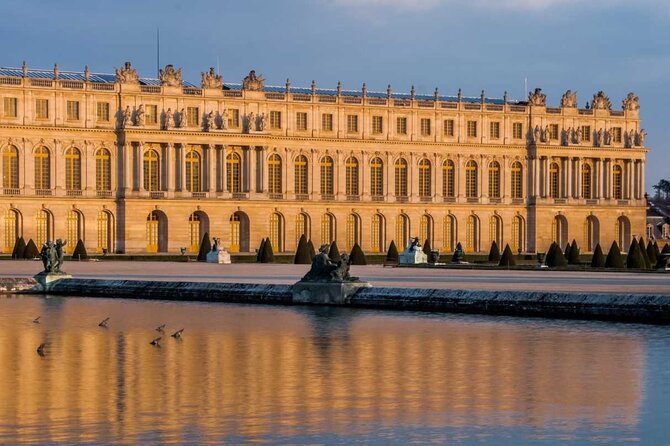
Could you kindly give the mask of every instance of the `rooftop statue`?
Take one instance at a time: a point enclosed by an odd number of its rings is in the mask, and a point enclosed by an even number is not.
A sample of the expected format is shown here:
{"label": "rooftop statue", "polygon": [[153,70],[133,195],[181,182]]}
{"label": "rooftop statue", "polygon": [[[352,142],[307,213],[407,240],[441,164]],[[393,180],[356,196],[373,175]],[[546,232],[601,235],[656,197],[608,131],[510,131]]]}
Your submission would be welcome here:
{"label": "rooftop statue", "polygon": [[537,106],[546,106],[546,94],[542,93],[542,89],[540,88],[536,88],[533,92],[529,93],[528,97],[528,101],[530,105]]}
{"label": "rooftop statue", "polygon": [[130,108],[130,106],[127,106],[122,113],[122,119],[121,124],[124,129],[130,126],[131,124],[132,112]]}
{"label": "rooftop statue", "polygon": [[145,122],[145,113],[143,104],[140,104],[140,105],[136,112],[135,126],[143,126]]}
{"label": "rooftop statue", "polygon": [[312,262],[311,268],[307,274],[301,279],[302,281],[317,282],[356,282],[359,278],[350,276],[350,260],[348,254],[341,254],[341,260],[337,261],[331,260],[328,255],[329,244],[325,244],[320,247],[319,252],[314,258]]}
{"label": "rooftop statue", "polygon": [[162,68],[159,72],[159,76],[160,80],[162,86],[175,87],[182,87],[182,67],[176,70],[172,64],[167,64],[164,70]]}
{"label": "rooftop statue", "polygon": [[216,74],[216,73],[213,67],[210,67],[209,72],[202,72],[201,75],[202,76],[201,85],[202,88],[209,88],[218,89],[222,88],[223,80],[223,76]]}
{"label": "rooftop statue", "polygon": [[174,115],[170,107],[168,109],[165,113],[164,128],[165,130],[169,130],[174,124]]}
{"label": "rooftop statue", "polygon": [[262,75],[257,77],[255,70],[251,70],[248,76],[245,77],[243,81],[243,90],[256,91],[264,91],[264,82],[265,80]]}
{"label": "rooftop statue", "polygon": [[611,110],[612,106],[609,97],[607,97],[603,91],[600,91],[594,95],[591,105],[591,109],[602,109]]}
{"label": "rooftop statue", "polygon": [[132,67],[130,62],[125,62],[124,68],[116,68],[115,71],[116,77],[116,81],[123,84],[139,84],[139,76],[136,70]]}
{"label": "rooftop statue", "polygon": [[635,111],[639,110],[640,106],[639,105],[639,99],[633,92],[629,92],[627,96],[622,102],[622,106],[623,110],[631,111]]}
{"label": "rooftop statue", "polygon": [[567,90],[565,94],[562,96],[561,103],[561,107],[566,108],[576,108],[577,106],[577,92],[572,92],[571,90]]}

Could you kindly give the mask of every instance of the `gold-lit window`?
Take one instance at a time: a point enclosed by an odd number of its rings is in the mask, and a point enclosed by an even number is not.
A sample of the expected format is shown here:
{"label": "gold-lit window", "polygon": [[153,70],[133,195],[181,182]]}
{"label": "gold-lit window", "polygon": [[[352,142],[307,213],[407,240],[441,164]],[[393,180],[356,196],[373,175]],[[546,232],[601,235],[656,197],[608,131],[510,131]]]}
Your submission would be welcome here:
{"label": "gold-lit window", "polygon": [[490,123],[490,138],[493,139],[499,139],[500,137],[500,122],[494,121]]}
{"label": "gold-lit window", "polygon": [[296,227],[295,231],[296,237],[296,245],[297,245],[301,236],[304,234],[308,242],[311,239],[309,222],[309,218],[307,214],[301,212],[297,214],[296,219]]}
{"label": "gold-lit window", "polygon": [[559,138],[559,125],[557,124],[550,124],[549,127],[549,138],[552,140],[558,140]]}
{"label": "gold-lit window", "polygon": [[7,118],[16,118],[18,115],[18,109],[17,98],[11,97],[5,97],[3,101],[4,107],[3,106],[4,112],[4,116]]}
{"label": "gold-lit window", "polygon": [[358,115],[347,115],[347,132],[350,133],[357,133],[358,131]]}
{"label": "gold-lit window", "polygon": [[419,196],[426,198],[432,196],[432,168],[431,164],[429,160],[424,158],[420,161],[418,166],[419,170]]}
{"label": "gold-lit window", "polygon": [[451,137],[455,136],[455,123],[453,119],[447,119],[445,120],[444,121],[444,136]]}
{"label": "gold-lit window", "polygon": [[80,106],[79,101],[72,101],[68,100],[66,103],[66,119],[69,121],[74,121],[79,120],[80,116],[80,110],[79,112]]}
{"label": "gold-lit window", "polygon": [[35,115],[36,119],[49,119],[49,103],[48,99],[36,99],[35,110]]}
{"label": "gold-lit window", "polygon": [[550,198],[560,198],[560,176],[559,165],[556,163],[551,163],[549,170],[550,190]]}
{"label": "gold-lit window", "polygon": [[[395,161],[394,167],[395,177],[395,197],[408,197],[407,181],[408,169],[407,161],[402,158],[400,158]],[[406,243],[405,239],[402,243]]]}
{"label": "gold-lit window", "polygon": [[3,253],[11,253],[18,237],[20,237],[20,226],[18,212],[13,209],[8,209],[6,212],[4,222],[4,233]]}
{"label": "gold-lit window", "polygon": [[307,157],[303,155],[299,155],[294,162],[294,169],[295,191],[296,194],[304,195],[308,195],[308,162]]}
{"label": "gold-lit window", "polygon": [[619,200],[623,199],[623,186],[622,179],[623,175],[622,173],[622,169],[620,165],[613,165],[613,198]]}
{"label": "gold-lit window", "polygon": [[409,231],[410,231],[409,222],[409,218],[403,214],[399,214],[396,220],[396,232],[397,246],[400,248],[404,248],[408,244],[410,236]]}
{"label": "gold-lit window", "polygon": [[146,223],[147,252],[152,253],[158,252],[159,234],[159,217],[158,212],[154,211],[148,215]]}
{"label": "gold-lit window", "polygon": [[296,129],[300,131],[304,131],[307,130],[307,113],[305,112],[297,112],[296,115]]}
{"label": "gold-lit window", "polygon": [[592,167],[588,164],[583,164],[582,169],[582,198],[587,199],[592,199]]}
{"label": "gold-lit window", "polygon": [[383,117],[381,116],[373,116],[372,119],[372,133],[375,134],[381,134],[383,131]]}
{"label": "gold-lit window", "polygon": [[272,194],[282,194],[282,162],[281,158],[278,154],[274,153],[269,157],[268,162],[268,192]]}
{"label": "gold-lit window", "polygon": [[622,128],[620,127],[614,127],[613,130],[613,142],[616,143],[621,143],[622,141]]}
{"label": "gold-lit window", "polygon": [[110,104],[107,102],[97,102],[96,107],[96,118],[98,122],[110,122]]}
{"label": "gold-lit window", "polygon": [[456,242],[456,220],[454,216],[449,214],[444,217],[443,230],[443,251],[447,252],[451,252],[454,250]]}
{"label": "gold-lit window", "polygon": [[406,135],[407,133],[407,118],[405,117],[400,117],[396,118],[396,133],[402,135]]}
{"label": "gold-lit window", "polygon": [[515,139],[522,139],[523,137],[523,124],[520,122],[516,122],[512,123],[512,137]]}
{"label": "gold-lit window", "polygon": [[494,198],[500,198],[500,164],[496,161],[494,161],[489,164],[488,171],[488,191],[489,197]]}
{"label": "gold-lit window", "polygon": [[375,197],[379,197],[383,196],[384,190],[384,186],[383,161],[378,157],[374,157],[370,162],[370,172],[371,176],[370,185],[370,190],[371,196]]}
{"label": "gold-lit window", "polygon": [[192,149],[185,155],[185,166],[186,188],[187,191],[192,193],[201,191],[201,156],[196,150]]}
{"label": "gold-lit window", "polygon": [[346,228],[346,250],[350,252],[353,247],[356,243],[360,243],[360,219],[357,215],[353,214],[349,214],[347,217]]}
{"label": "gold-lit window", "polygon": [[489,240],[492,244],[494,240],[499,247],[503,246],[502,245],[502,219],[496,215],[491,215],[489,222]]}
{"label": "gold-lit window", "polygon": [[467,219],[466,228],[466,241],[465,252],[479,252],[479,221],[477,217],[473,215],[469,215]]}
{"label": "gold-lit window", "polygon": [[333,115],[328,113],[324,113],[323,115],[322,113],[322,131],[324,131],[328,132],[333,131]]}
{"label": "gold-lit window", "polygon": [[521,164],[519,161],[515,161],[511,167],[511,197],[514,199],[519,199],[523,198],[523,169]]}
{"label": "gold-lit window", "polygon": [[18,149],[13,146],[7,146],[2,149],[1,157],[2,167],[2,187],[6,189],[19,189],[19,164]]}
{"label": "gold-lit window", "polygon": [[[145,124],[153,125],[158,123],[158,109],[157,105],[150,104],[145,106]],[[189,120],[189,124],[190,126],[190,122]]]}
{"label": "gold-lit window", "polygon": [[111,155],[108,149],[102,148],[95,153],[96,169],[96,191],[111,191]]}
{"label": "gold-lit window", "polygon": [[590,142],[592,138],[591,131],[591,127],[587,125],[581,127],[582,131],[583,139],[584,142]]}
{"label": "gold-lit window", "polygon": [[421,118],[420,123],[420,129],[421,135],[426,136],[432,135],[431,134],[431,120],[428,118]]}
{"label": "gold-lit window", "polygon": [[37,246],[41,248],[41,246],[49,240],[52,240],[52,231],[53,227],[52,216],[50,212],[45,209],[41,209],[37,212],[36,219],[36,237],[35,241]]}
{"label": "gold-lit window", "polygon": [[524,227],[522,217],[518,216],[513,217],[512,224],[512,243],[510,248],[514,253],[518,252],[523,249],[524,235],[523,237]]}
{"label": "gold-lit window", "polygon": [[281,129],[281,112],[279,111],[270,111],[270,128],[273,129]]}
{"label": "gold-lit window", "polygon": [[239,109],[229,109],[228,111],[227,109],[228,115],[228,127],[231,128],[239,128],[240,124],[240,116]]}
{"label": "gold-lit window", "polygon": [[465,190],[467,198],[474,198],[478,197],[478,187],[477,183],[478,175],[478,169],[477,164],[473,159],[467,162],[465,169],[466,178]]}
{"label": "gold-lit window", "polygon": [[443,174],[442,183],[442,192],[443,196],[448,197],[455,197],[455,166],[453,160],[445,160],[442,165]]}
{"label": "gold-lit window", "polygon": [[76,148],[68,148],[65,153],[65,186],[66,190],[81,190],[81,156],[80,151]]}
{"label": "gold-lit window", "polygon": [[275,212],[270,215],[270,230],[269,237],[272,248],[277,252],[281,252],[284,250],[283,243],[284,239],[283,228],[283,216]]}
{"label": "gold-lit window", "polygon": [[187,122],[189,127],[195,127],[199,126],[200,122],[200,115],[199,108],[197,107],[187,107]]}
{"label": "gold-lit window", "polygon": [[432,227],[432,219],[429,215],[423,214],[420,219],[419,234],[419,239],[421,243],[426,243],[424,242],[429,241],[432,247],[432,241],[433,237],[432,236],[433,232]]}
{"label": "gold-lit window", "polygon": [[321,244],[328,244],[332,243],[335,239],[335,217],[331,214],[327,213],[322,216],[321,223]]}
{"label": "gold-lit window", "polygon": [[70,254],[73,252],[76,245],[81,238],[81,217],[80,213],[74,210],[70,210],[67,214],[66,221],[66,240],[70,240],[70,243],[66,244],[64,248],[66,253]]}
{"label": "gold-lit window", "polygon": [[241,159],[239,154],[235,153],[229,153],[226,158],[226,187],[229,192],[233,193],[237,193],[241,192]]}
{"label": "gold-lit window", "polygon": [[584,229],[584,239],[586,242],[586,248],[587,252],[593,252],[596,246],[599,242],[599,226],[598,221],[595,217],[591,215],[585,220]]}
{"label": "gold-lit window", "polygon": [[240,214],[236,212],[229,218],[230,225],[231,241],[229,249],[230,252],[240,252],[241,246],[241,240],[242,222],[240,216]]}
{"label": "gold-lit window", "polygon": [[477,130],[477,121],[467,121],[467,136],[470,137],[477,137],[478,133]]}
{"label": "gold-lit window", "polygon": [[143,186],[146,191],[160,191],[160,160],[158,152],[154,149],[150,149],[145,151],[143,159]]}
{"label": "gold-lit window", "polygon": [[320,162],[320,189],[321,195],[334,195],[334,182],[333,184],[334,170],[333,159],[329,156],[324,156]]}
{"label": "gold-lit window", "polygon": [[383,217],[379,214],[374,214],[372,218],[371,231],[371,250],[376,253],[383,252],[384,248],[385,248],[383,239],[384,229],[384,221]]}
{"label": "gold-lit window", "polygon": [[359,165],[358,160],[354,157],[348,157],[345,162],[345,191],[346,195],[351,196],[355,196],[359,195]]}
{"label": "gold-lit window", "polygon": [[111,246],[111,237],[113,233],[112,226],[112,219],[110,213],[106,211],[99,211],[97,219],[97,241],[96,252],[101,253],[106,252],[110,252]]}
{"label": "gold-lit window", "polygon": [[189,217],[189,223],[188,221],[189,231],[189,245],[188,250],[193,253],[198,252],[201,240],[200,235],[201,219],[197,212],[193,212]]}
{"label": "gold-lit window", "polygon": [[51,188],[50,179],[50,152],[45,146],[39,146],[34,153],[34,169],[35,189],[41,189],[43,190]]}

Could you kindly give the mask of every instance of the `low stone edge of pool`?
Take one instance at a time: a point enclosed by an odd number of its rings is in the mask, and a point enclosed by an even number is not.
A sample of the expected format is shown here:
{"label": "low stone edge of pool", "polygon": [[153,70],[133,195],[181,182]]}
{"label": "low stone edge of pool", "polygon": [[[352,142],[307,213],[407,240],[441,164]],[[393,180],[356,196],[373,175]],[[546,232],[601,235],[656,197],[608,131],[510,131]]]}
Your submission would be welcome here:
{"label": "low stone edge of pool", "polygon": [[[670,324],[670,297],[661,295],[621,294],[588,294],[530,291],[474,290],[373,287],[359,290],[352,298],[348,306],[380,309],[483,314],[560,318],[612,320],[661,324]],[[87,279],[66,279],[53,282],[43,287],[31,279],[18,279],[13,288],[0,280],[0,292],[114,298],[238,303],[288,305],[294,304],[290,285],[199,282],[175,282]]]}

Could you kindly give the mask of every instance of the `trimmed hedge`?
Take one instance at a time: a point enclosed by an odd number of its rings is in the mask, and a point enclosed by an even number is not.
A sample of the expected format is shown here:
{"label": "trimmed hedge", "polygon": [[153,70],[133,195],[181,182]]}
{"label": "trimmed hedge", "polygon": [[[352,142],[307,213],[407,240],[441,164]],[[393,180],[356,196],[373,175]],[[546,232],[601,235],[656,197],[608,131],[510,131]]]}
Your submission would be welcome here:
{"label": "trimmed hedge", "polygon": [[579,255],[580,257],[580,249],[575,239],[574,241],[574,238],[572,242],[569,246],[569,251],[567,256],[567,260],[569,264],[573,265],[580,264]]}
{"label": "trimmed hedge", "polygon": [[646,269],[646,264],[642,255],[640,247],[636,238],[633,238],[626,257],[626,268],[631,269]]}
{"label": "trimmed hedge", "polygon": [[591,267],[596,268],[601,268],[605,267],[605,257],[602,251],[600,244],[598,243],[595,248],[594,251],[591,262]]}
{"label": "trimmed hedge", "polygon": [[552,268],[559,267],[563,267],[567,266],[567,261],[564,254],[559,245],[554,241],[547,252],[546,261],[546,265]]}
{"label": "trimmed hedge", "polygon": [[350,257],[350,265],[367,265],[367,261],[364,253],[358,243],[355,243],[351,250]]}
{"label": "trimmed hedge", "polygon": [[74,259],[80,260],[84,260],[88,258],[87,252],[84,244],[82,240],[80,239],[79,239],[76,245],[71,257],[74,261]]}
{"label": "trimmed hedge", "polygon": [[333,241],[329,247],[328,256],[331,260],[336,261],[342,260],[341,259],[341,257],[336,241]]}
{"label": "trimmed hedge", "polygon": [[500,258],[498,266],[505,267],[515,266],[516,264],[515,258],[509,246],[509,244],[506,244],[501,257]]}
{"label": "trimmed hedge", "polygon": [[261,262],[261,258],[263,253],[266,241],[266,239],[264,238],[262,238],[261,242],[256,254],[256,262]]}
{"label": "trimmed hedge", "polygon": [[293,263],[296,264],[311,264],[312,259],[310,254],[306,237],[303,233],[300,237],[294,258]]}
{"label": "trimmed hedge", "polygon": [[28,242],[24,251],[24,258],[27,259],[32,259],[38,257],[39,257],[39,251],[36,246],[33,240],[29,238],[29,242]]}
{"label": "trimmed hedge", "polygon": [[201,241],[197,258],[197,261],[206,262],[207,258],[207,254],[211,251],[212,247],[209,236],[208,232],[205,232]]}
{"label": "trimmed hedge", "polygon": [[310,262],[313,260],[316,254],[314,246],[311,240],[311,238],[307,243],[307,245],[310,257]]}
{"label": "trimmed hedge", "polygon": [[398,262],[399,260],[399,254],[395,243],[393,239],[390,244],[386,255],[386,259],[384,259],[388,262]]}
{"label": "trimmed hedge", "polygon": [[651,261],[647,253],[645,246],[644,240],[641,236],[639,242],[639,244],[640,252],[644,260],[646,269],[651,269],[652,266]]}
{"label": "trimmed hedge", "polygon": [[274,261],[274,255],[273,251],[272,244],[269,238],[267,238],[264,243],[260,258],[260,263],[273,263]]}
{"label": "trimmed hedge", "polygon": [[429,256],[432,248],[431,249],[431,245],[429,239],[426,239],[423,245],[422,250],[427,256]]}
{"label": "trimmed hedge", "polygon": [[24,239],[21,235],[21,237],[17,238],[13,249],[12,256],[13,259],[23,259],[25,254],[26,244]]}
{"label": "trimmed hedge", "polygon": [[605,267],[608,268],[624,268],[624,263],[621,252],[618,245],[616,241],[613,242],[606,258]]}
{"label": "trimmed hedge", "polygon": [[491,262],[499,262],[501,259],[501,255],[496,241],[494,240],[491,245],[491,247],[488,256],[488,261]]}
{"label": "trimmed hedge", "polygon": [[[464,250],[463,250],[461,242],[458,242],[455,250],[452,256],[452,262],[462,261],[466,261],[466,258]],[[456,253],[460,251],[462,253],[462,257],[458,260]]]}

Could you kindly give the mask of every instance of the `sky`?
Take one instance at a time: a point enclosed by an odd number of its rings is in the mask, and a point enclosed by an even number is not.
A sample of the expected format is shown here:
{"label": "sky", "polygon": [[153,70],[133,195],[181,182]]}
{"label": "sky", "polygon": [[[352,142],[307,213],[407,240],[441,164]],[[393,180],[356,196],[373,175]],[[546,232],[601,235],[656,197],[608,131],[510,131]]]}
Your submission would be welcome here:
{"label": "sky", "polygon": [[160,29],[160,63],[183,67],[185,79],[199,84],[201,72],[218,65],[225,82],[239,82],[252,69],[265,76],[266,84],[283,85],[289,77],[293,86],[309,86],[313,78],[321,88],[335,88],[339,80],[345,89],[360,89],[364,81],[370,91],[384,91],[389,83],[395,91],[409,91],[414,84],[418,93],[432,93],[437,86],[442,94],[455,94],[461,87],[465,96],[478,96],[483,89],[489,97],[501,97],[506,90],[512,99],[526,99],[525,78],[529,90],[539,86],[547,94],[549,105],[559,105],[561,95],[568,89],[577,91],[581,108],[599,89],[608,94],[615,109],[620,109],[622,99],[632,90],[640,97],[642,126],[648,133],[647,191],[661,178],[670,179],[670,129],[665,108],[670,105],[670,0],[205,0],[115,0],[103,2],[72,0],[34,0],[30,1],[0,1],[1,40],[0,66],[19,66],[24,59],[31,68],[50,68],[57,62],[62,70],[82,70],[85,64],[94,72],[111,73],[128,60],[146,77],[156,75],[156,29]]}

